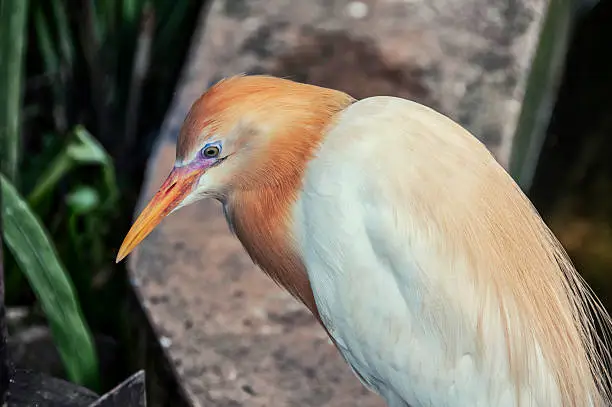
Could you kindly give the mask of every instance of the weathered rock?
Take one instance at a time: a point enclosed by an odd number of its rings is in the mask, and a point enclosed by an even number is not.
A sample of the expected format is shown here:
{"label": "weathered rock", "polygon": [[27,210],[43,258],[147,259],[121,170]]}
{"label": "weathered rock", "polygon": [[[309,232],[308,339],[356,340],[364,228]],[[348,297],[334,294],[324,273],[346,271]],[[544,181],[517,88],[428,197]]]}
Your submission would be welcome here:
{"label": "weathered rock", "polygon": [[147,407],[146,398],[145,372],[142,370],[134,374],[94,402],[87,407]]}
{"label": "weathered rock", "polygon": [[[240,73],[266,73],[344,90],[359,98],[379,94],[396,95],[421,101],[459,121],[485,142],[501,163],[506,166],[521,107],[529,68],[537,43],[548,0],[513,0],[493,3],[485,0],[368,0],[360,1],[334,0],[215,0],[201,31],[196,35],[187,71],[152,157],[142,195],[142,204],[150,199],[173,165],[176,134],[192,102],[211,84],[225,76]],[[254,267],[236,239],[230,235],[219,205],[211,201],[192,205],[167,218],[141,245],[129,260],[134,286],[191,403],[197,406],[384,406],[381,400],[363,388],[329,342],[324,333],[304,309]]]}
{"label": "weathered rock", "polygon": [[29,370],[10,369],[10,377],[4,407],[146,407],[145,374],[142,370],[134,374],[111,390],[100,397],[90,390],[70,382],[55,378],[42,373]]}
{"label": "weathered rock", "polygon": [[16,370],[11,373],[7,394],[6,407],[87,407],[99,397],[94,392],[82,387],[66,381],[48,376],[44,374],[27,370]]}
{"label": "weathered rock", "polygon": [[225,76],[244,72],[275,74],[298,80],[344,90],[359,98],[380,94],[388,94],[410,98],[429,105],[462,123],[486,144],[503,164],[507,163],[513,136],[518,120],[530,65],[535,53],[543,20],[548,8],[549,0],[514,0],[499,2],[476,0],[451,1],[447,0],[321,0],[303,1],[281,0],[218,0],[213,2],[203,32],[193,53],[187,79],[189,86],[180,93],[177,109],[171,116],[169,132],[175,134],[192,102],[208,85]]}

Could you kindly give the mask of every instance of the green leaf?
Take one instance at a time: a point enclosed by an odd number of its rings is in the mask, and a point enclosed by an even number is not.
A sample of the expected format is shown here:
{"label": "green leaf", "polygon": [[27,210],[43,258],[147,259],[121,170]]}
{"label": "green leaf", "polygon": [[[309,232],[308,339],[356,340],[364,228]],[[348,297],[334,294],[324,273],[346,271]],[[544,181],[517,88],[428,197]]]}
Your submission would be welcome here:
{"label": "green leaf", "polygon": [[163,4],[167,10],[159,10],[157,15],[164,16],[164,19],[160,25],[156,40],[156,48],[166,49],[167,47],[171,47],[172,41],[175,40],[175,36],[180,32],[180,27],[184,22],[190,8],[190,5],[188,1],[184,1],[174,2],[169,2]]}
{"label": "green leaf", "polygon": [[42,7],[37,7],[34,14],[34,20],[39,47],[45,66],[45,71],[47,75],[54,76],[58,74],[60,65],[58,56],[54,46],[54,40]]}
{"label": "green leaf", "polygon": [[140,0],[123,0],[123,17],[124,21],[128,24],[134,24],[139,16],[139,12],[142,6]]}
{"label": "green leaf", "polygon": [[17,182],[20,153],[20,132],[22,101],[23,62],[25,50],[28,4],[28,0],[14,1],[0,0],[0,164],[2,172],[13,182]]}
{"label": "green leaf", "polygon": [[109,33],[113,32],[116,28],[117,18],[117,11],[118,1],[114,0],[98,0],[100,17],[106,20],[107,29]]}
{"label": "green leaf", "polygon": [[102,167],[104,182],[106,189],[106,197],[108,202],[114,202],[118,195],[118,192],[114,168],[112,159],[101,145],[86,129],[81,126],[77,126],[73,132],[73,136],[62,152],[56,157],[42,174],[32,191],[28,196],[28,201],[31,206],[36,206],[41,199],[54,189],[57,184],[67,173],[80,166],[87,165],[99,165]]}
{"label": "green leaf", "polygon": [[[67,71],[65,65],[71,62],[62,60],[62,56],[57,49],[48,18],[43,9],[40,2],[34,11],[34,22],[38,45],[43,61],[45,68],[45,74],[48,78],[49,83],[55,100],[55,105],[53,109],[53,115],[58,129],[64,130],[66,126],[66,113],[65,97],[66,79],[63,73]],[[64,57],[71,58],[70,49],[65,49],[70,46],[65,43],[66,39],[62,37],[60,40],[60,46],[64,52]],[[59,20],[57,22],[60,26],[60,36],[64,36],[68,33],[63,32],[66,27],[61,27],[63,21]],[[58,7],[54,7],[55,13],[61,16],[61,12]]]}
{"label": "green leaf", "polygon": [[36,207],[42,198],[46,196],[57,184],[65,174],[69,172],[72,166],[72,162],[64,150],[53,160],[46,170],[42,172],[40,178],[33,189],[28,196],[28,201],[31,206]]}
{"label": "green leaf", "polygon": [[73,159],[76,163],[83,164],[98,164],[105,165],[109,163],[110,158],[104,149],[95,138],[81,126],[79,126],[74,130],[75,140],[68,145],[67,152],[69,157]]}
{"label": "green leaf", "polygon": [[96,0],[88,0],[85,4],[88,16],[88,21],[86,22],[90,24],[90,29],[92,36],[93,44],[96,48],[99,46],[102,40],[106,35],[106,25],[104,19],[100,17],[100,3]]}
{"label": "green leaf", "polygon": [[82,126],[76,126],[74,133],[79,144],[69,148],[69,156],[78,164],[98,164],[102,167],[104,182],[106,189],[105,201],[111,204],[115,202],[119,194],[113,160],[100,143]]}
{"label": "green leaf", "polygon": [[7,245],[29,282],[47,317],[54,339],[70,380],[97,390],[99,382],[98,360],[90,331],[84,319],[71,281],[57,255],[54,247],[41,223],[14,187],[4,176],[0,175],[2,195],[3,234]]}
{"label": "green leaf", "polygon": [[64,62],[71,67],[74,62],[74,53],[75,55],[73,40],[70,30],[68,16],[64,4],[61,0],[52,0],[51,3],[53,10],[53,15],[57,24],[59,48],[61,49]]}
{"label": "green leaf", "polygon": [[67,196],[66,199],[67,204],[75,215],[83,215],[92,211],[98,207],[100,202],[100,198],[98,192],[94,188],[87,186],[81,186]]}

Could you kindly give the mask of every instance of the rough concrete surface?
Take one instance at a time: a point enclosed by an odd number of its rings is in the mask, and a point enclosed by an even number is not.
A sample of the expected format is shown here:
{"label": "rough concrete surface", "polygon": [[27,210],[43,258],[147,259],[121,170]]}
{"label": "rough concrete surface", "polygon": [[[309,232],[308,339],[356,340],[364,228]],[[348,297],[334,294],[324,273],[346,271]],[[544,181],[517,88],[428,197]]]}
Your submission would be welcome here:
{"label": "rough concrete surface", "polygon": [[[506,164],[528,72],[547,0],[512,0],[496,2],[485,0],[365,0],[358,2],[343,0],[214,0],[200,31],[196,34],[188,67],[150,163],[141,203],[147,202],[173,166],[176,134],[192,102],[211,84],[225,76],[242,72],[272,74],[343,90],[359,98],[377,94],[397,95],[423,102],[458,120],[484,141],[502,164]],[[194,204],[170,216],[141,245],[129,260],[134,286],[189,399],[196,406],[331,406],[384,406],[380,399],[363,388],[307,311],[254,267],[237,240],[230,234],[218,203],[210,201]]]}

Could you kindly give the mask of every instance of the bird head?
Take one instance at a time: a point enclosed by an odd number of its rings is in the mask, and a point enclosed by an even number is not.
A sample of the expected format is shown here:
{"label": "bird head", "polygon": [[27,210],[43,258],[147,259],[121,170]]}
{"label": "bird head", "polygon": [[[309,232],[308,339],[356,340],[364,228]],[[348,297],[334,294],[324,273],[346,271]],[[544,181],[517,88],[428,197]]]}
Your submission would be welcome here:
{"label": "bird head", "polygon": [[167,178],[136,220],[124,240],[117,257],[117,263],[125,257],[168,215],[185,206],[207,197],[225,201],[235,192],[270,187],[296,177],[303,162],[332,116],[354,100],[342,92],[268,76],[236,76],[221,81],[209,89],[194,103],[184,122],[179,135],[174,166]]}

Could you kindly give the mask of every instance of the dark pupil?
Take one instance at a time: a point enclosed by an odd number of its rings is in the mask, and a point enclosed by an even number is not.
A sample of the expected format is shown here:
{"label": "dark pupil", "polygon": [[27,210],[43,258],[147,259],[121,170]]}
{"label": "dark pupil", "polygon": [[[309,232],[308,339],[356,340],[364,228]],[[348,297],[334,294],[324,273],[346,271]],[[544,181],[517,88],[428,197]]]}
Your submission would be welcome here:
{"label": "dark pupil", "polygon": [[214,147],[210,147],[205,150],[205,155],[209,157],[212,157],[216,155],[218,150]]}

